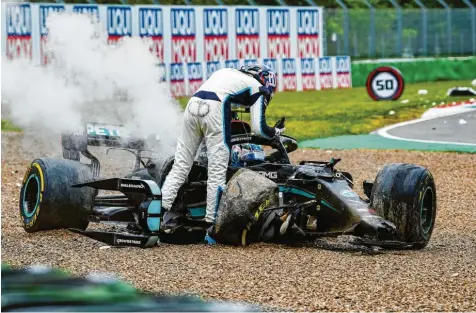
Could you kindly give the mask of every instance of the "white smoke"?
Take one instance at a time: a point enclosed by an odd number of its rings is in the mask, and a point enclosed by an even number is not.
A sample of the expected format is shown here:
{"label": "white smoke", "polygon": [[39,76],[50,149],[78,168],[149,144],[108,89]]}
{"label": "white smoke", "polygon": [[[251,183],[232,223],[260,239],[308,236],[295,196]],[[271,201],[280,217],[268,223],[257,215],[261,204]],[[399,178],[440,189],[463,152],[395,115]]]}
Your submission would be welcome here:
{"label": "white smoke", "polygon": [[70,13],[52,13],[47,20],[48,33],[47,52],[55,58],[52,64],[46,67],[35,65],[28,60],[13,60],[2,59],[2,114],[24,130],[25,137],[46,143],[58,140],[60,132],[76,130],[86,122],[117,123],[137,131],[139,136],[159,136],[159,148],[168,150],[167,155],[173,153],[177,138],[177,129],[181,123],[181,110],[178,104],[172,97],[166,83],[160,81],[163,74],[157,66],[157,60],[149,50],[149,45],[139,37],[127,37],[116,45],[108,45],[104,27],[86,15]]}

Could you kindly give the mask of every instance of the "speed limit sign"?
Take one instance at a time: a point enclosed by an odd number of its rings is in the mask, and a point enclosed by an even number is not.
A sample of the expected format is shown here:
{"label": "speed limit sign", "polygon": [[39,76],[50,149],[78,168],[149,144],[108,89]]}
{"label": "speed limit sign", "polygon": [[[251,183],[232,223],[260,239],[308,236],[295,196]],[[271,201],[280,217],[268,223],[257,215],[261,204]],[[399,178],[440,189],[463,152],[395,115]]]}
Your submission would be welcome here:
{"label": "speed limit sign", "polygon": [[383,100],[396,100],[402,95],[404,88],[404,82],[403,77],[399,70],[393,67],[384,66],[376,69],[370,73],[367,79],[366,85],[367,91],[370,97],[376,101]]}

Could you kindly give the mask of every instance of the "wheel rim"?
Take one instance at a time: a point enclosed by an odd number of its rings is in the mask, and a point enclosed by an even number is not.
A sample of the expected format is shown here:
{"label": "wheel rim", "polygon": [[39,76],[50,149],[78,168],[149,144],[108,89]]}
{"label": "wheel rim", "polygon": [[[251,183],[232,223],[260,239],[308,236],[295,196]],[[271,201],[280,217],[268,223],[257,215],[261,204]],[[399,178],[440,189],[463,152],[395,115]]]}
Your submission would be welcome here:
{"label": "wheel rim", "polygon": [[420,217],[421,221],[421,225],[424,235],[428,234],[431,228],[433,221],[433,214],[434,206],[433,195],[433,191],[431,187],[427,187],[424,192],[422,197],[421,206]]}
{"label": "wheel rim", "polygon": [[22,206],[24,215],[29,218],[33,216],[38,208],[40,197],[40,185],[39,178],[35,174],[29,175],[29,177],[25,185],[23,193],[23,199]]}

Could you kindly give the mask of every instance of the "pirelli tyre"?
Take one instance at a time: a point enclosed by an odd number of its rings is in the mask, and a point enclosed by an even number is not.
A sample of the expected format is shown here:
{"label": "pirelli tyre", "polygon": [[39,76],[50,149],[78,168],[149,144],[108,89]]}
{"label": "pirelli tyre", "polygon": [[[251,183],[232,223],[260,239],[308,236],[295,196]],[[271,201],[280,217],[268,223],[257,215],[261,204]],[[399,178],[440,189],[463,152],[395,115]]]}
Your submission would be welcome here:
{"label": "pirelli tyre", "polygon": [[417,249],[421,249],[427,246],[433,231],[435,223],[437,206],[436,189],[434,179],[429,170],[421,166],[411,164],[397,163],[384,166],[378,173],[375,180],[372,188],[370,200],[370,205],[376,210],[377,214],[395,224],[398,230],[399,239],[412,244],[413,248]]}
{"label": "pirelli tyre", "polygon": [[86,229],[88,225],[87,215],[91,213],[96,190],[89,187],[76,188],[70,187],[74,184],[94,179],[92,173],[88,166],[79,162],[70,160],[50,158],[40,158],[34,160],[30,165],[26,171],[20,191],[19,210],[23,228],[29,233],[34,232],[54,229],[69,228]]}

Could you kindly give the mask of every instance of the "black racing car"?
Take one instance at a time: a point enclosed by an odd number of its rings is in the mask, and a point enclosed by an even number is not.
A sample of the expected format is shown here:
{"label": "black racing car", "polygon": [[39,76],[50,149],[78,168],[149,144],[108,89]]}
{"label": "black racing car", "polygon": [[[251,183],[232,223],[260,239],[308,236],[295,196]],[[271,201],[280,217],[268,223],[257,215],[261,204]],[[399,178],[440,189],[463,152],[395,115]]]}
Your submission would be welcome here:
{"label": "black racing car", "polygon": [[[150,158],[146,163],[143,154],[146,149],[145,140],[121,136],[119,127],[88,123],[82,131],[62,135],[63,158],[40,158],[33,161],[26,172],[21,189],[19,205],[24,230],[30,232],[66,228],[114,246],[128,246],[151,247],[160,242],[203,242],[204,234],[208,226],[204,220],[206,202],[207,166],[199,161],[195,161],[186,181],[180,189],[172,210],[177,218],[173,219],[173,227],[167,227],[167,217],[161,206],[161,187],[173,164],[173,156],[160,164]],[[275,212],[273,223],[290,223],[288,228],[293,230],[292,240],[307,241],[330,236],[350,235],[355,239],[354,243],[370,246],[422,249],[428,244],[434,227],[436,212],[436,190],[434,180],[428,169],[417,165],[401,163],[384,165],[373,182],[363,181],[363,191],[367,198],[360,197],[354,190],[354,182],[351,173],[335,169],[340,159],[333,158],[329,161],[302,161],[297,164],[291,164],[288,154],[296,150],[298,146],[296,140],[285,135],[269,140],[253,135],[248,123],[236,120],[232,124],[232,145],[253,144],[262,145],[267,152],[265,160],[236,165],[228,165],[227,182],[242,168],[258,173],[275,182],[279,187],[279,205],[267,209]],[[136,163],[133,171],[124,177],[100,179],[100,161],[89,151],[88,146],[102,146],[128,150],[136,155]],[[87,227],[91,222],[111,225],[110,229],[91,230]],[[80,154],[91,160],[90,165],[80,162]],[[99,194],[99,190],[115,191],[117,194]],[[278,242],[283,234],[278,231],[274,239]],[[261,227],[266,227],[270,222],[263,220]]]}

